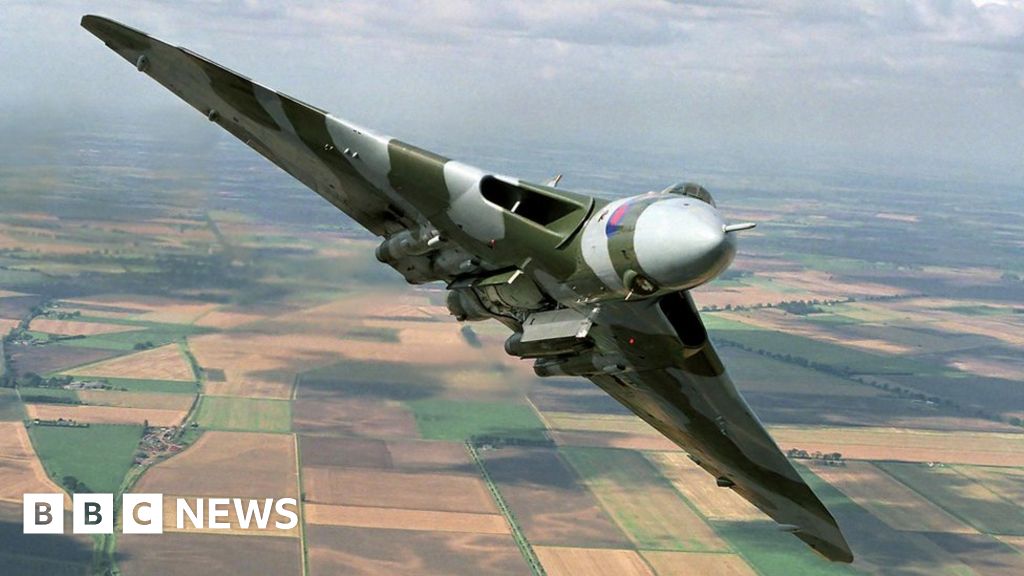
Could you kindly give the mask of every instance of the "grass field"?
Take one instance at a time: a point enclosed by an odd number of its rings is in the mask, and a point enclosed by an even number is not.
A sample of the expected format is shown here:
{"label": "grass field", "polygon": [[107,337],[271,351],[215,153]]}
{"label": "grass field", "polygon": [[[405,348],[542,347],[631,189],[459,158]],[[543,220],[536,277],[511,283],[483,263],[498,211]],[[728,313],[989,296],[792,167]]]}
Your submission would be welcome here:
{"label": "grass field", "polygon": [[544,427],[529,406],[515,404],[463,402],[433,399],[411,401],[407,403],[414,412],[417,425],[422,436],[427,439],[461,441],[474,436],[495,436],[537,439],[544,439]]}
{"label": "grass field", "polygon": [[201,427],[216,430],[230,430],[260,432],[287,432],[291,430],[291,403],[287,401],[249,398],[212,396],[203,396],[198,411],[197,420]]}
{"label": "grass field", "polygon": [[0,389],[0,422],[15,421],[21,421],[25,416],[21,403],[18,400],[17,392],[13,389]]}
{"label": "grass field", "polygon": [[934,467],[913,463],[880,463],[880,467],[911,488],[955,515],[963,519],[980,531],[991,534],[1014,535],[1024,535],[1024,509],[1019,501],[1009,500],[990,490],[980,483],[958,472],[954,468],[945,466]]}
{"label": "grass field", "polygon": [[638,548],[652,550],[706,551],[723,551],[729,548],[688,505],[672,487],[641,454],[633,451],[584,448],[562,449],[568,460],[591,489],[611,516],[636,544]]}
{"label": "grass field", "polygon": [[102,380],[109,384],[111,391],[144,392],[163,393],[186,394],[195,394],[198,390],[196,382],[191,382],[168,380],[152,380],[136,379],[114,378],[105,377],[100,380]]}
{"label": "grass field", "polygon": [[142,434],[142,425],[105,425],[97,424],[84,428],[34,426],[30,427],[30,434],[37,453],[46,470],[60,484],[65,476],[73,476],[94,492],[116,492],[125,474],[132,465],[135,451]]}
{"label": "grass field", "polygon": [[813,471],[856,503],[893,528],[898,530],[931,532],[976,533],[973,529],[870,463],[864,462],[850,462],[841,467],[827,466],[814,466]]}
{"label": "grass field", "polygon": [[151,343],[157,347],[181,340],[189,335],[207,333],[210,329],[189,325],[148,322],[139,322],[117,319],[97,319],[97,321],[114,324],[121,324],[128,329],[137,328],[131,331],[88,336],[84,338],[62,341],[68,346],[127,351],[133,350],[136,344]]}

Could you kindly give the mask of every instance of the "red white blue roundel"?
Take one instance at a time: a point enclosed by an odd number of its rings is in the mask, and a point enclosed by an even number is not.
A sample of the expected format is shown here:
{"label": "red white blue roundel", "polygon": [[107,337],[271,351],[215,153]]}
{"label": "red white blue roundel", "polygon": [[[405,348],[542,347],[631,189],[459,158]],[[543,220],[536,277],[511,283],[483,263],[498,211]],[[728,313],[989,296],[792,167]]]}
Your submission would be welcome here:
{"label": "red white blue roundel", "polygon": [[607,237],[610,237],[617,233],[625,224],[626,216],[630,208],[631,202],[624,202],[613,211],[606,224],[605,231]]}

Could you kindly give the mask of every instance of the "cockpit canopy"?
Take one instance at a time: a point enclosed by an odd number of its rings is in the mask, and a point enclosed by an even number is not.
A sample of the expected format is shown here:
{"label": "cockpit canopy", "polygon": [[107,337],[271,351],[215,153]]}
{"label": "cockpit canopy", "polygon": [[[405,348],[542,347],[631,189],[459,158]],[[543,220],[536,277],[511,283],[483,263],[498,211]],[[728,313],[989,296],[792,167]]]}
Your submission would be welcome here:
{"label": "cockpit canopy", "polygon": [[687,196],[694,198],[716,207],[714,200],[710,193],[703,187],[698,184],[689,182],[675,184],[663,190],[662,193],[668,193]]}

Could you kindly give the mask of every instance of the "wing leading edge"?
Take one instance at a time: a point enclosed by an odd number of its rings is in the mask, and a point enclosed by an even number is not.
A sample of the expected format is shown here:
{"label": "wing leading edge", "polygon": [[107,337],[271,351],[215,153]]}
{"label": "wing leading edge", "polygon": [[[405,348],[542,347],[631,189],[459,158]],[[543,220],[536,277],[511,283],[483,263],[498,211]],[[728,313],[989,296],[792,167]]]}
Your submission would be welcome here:
{"label": "wing leading edge", "polygon": [[831,561],[852,562],[853,555],[834,518],[783,454],[736,389],[705,332],[689,294],[680,293],[655,301],[604,303],[591,334],[600,353],[623,360],[616,368],[587,375],[592,381],[687,452],[695,462],[716,478],[719,486],[732,489]]}

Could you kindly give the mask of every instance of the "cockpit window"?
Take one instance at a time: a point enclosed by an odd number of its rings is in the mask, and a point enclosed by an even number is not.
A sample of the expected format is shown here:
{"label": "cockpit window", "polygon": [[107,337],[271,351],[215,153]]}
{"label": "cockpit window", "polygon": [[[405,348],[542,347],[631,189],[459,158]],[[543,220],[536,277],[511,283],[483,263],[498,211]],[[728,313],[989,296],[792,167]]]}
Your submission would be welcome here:
{"label": "cockpit window", "polygon": [[694,183],[678,183],[663,190],[664,193],[669,193],[687,196],[697,199],[713,206],[716,206],[713,198],[709,192],[703,187]]}

